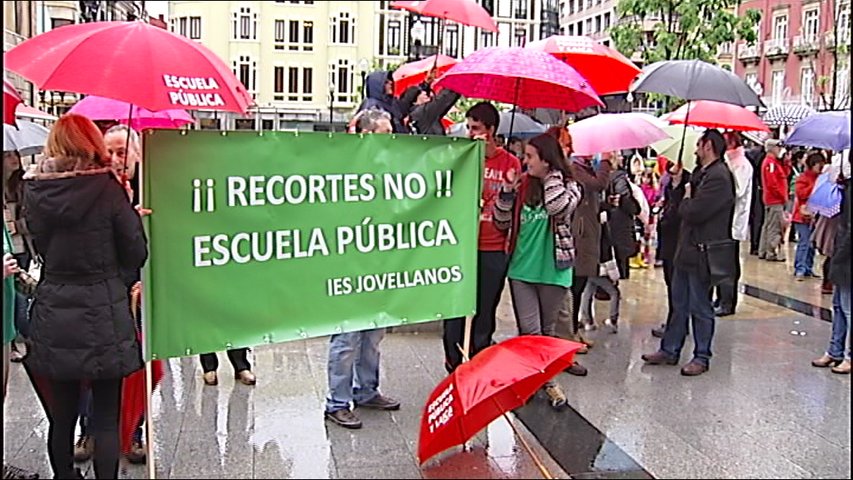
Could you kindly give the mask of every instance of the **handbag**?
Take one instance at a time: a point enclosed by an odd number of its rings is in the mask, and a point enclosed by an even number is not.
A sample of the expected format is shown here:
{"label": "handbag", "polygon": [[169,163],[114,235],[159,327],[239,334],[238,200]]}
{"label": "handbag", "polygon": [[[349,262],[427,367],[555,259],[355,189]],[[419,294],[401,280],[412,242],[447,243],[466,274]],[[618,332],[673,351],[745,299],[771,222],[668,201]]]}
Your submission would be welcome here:
{"label": "handbag", "polygon": [[731,239],[711,241],[698,244],[704,269],[711,283],[711,287],[715,287],[727,280],[736,277],[739,269],[738,241]]}

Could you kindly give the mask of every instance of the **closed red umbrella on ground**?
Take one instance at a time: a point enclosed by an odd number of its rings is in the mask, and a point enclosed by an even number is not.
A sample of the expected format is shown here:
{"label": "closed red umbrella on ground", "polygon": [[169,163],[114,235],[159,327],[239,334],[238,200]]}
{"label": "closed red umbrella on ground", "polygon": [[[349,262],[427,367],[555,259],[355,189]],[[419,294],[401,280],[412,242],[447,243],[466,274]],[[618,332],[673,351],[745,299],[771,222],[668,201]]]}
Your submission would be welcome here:
{"label": "closed red umbrella on ground", "polygon": [[598,95],[604,95],[627,92],[632,82],[641,71],[632,61],[614,49],[599,43],[587,36],[563,36],[555,35],[542,40],[529,43],[526,48],[546,52],[567,63],[588,80]]}
{"label": "closed red umbrella on ground", "polygon": [[510,410],[520,407],[548,380],[572,365],[575,352],[582,346],[578,343],[551,337],[530,335],[512,338],[484,350],[470,361],[462,364],[438,385],[428,399],[422,415],[417,456],[422,463],[437,454],[454,446],[463,444],[494,420]]}
{"label": "closed red umbrella on ground", "polygon": [[395,83],[395,95],[399,96],[409,87],[422,83],[426,78],[428,73],[434,68],[436,69],[435,78],[438,78],[458,62],[456,59],[445,55],[434,55],[424,59],[404,64],[399,67],[394,71],[393,76]]}
{"label": "closed red umbrella on ground", "polygon": [[706,100],[691,101],[671,113],[663,115],[662,119],[673,124],[685,124],[702,127],[744,131],[769,131],[769,127],[754,113],[739,105]]}
{"label": "closed red umbrella on ground", "polygon": [[4,117],[3,122],[4,124],[15,125],[16,111],[17,106],[23,102],[22,98],[15,88],[5,78],[3,84],[4,89],[3,94],[3,103]]}
{"label": "closed red umbrella on ground", "polygon": [[497,26],[491,15],[480,5],[472,0],[424,0],[422,1],[396,1],[391,3],[392,7],[411,11],[426,16],[448,20],[494,32],[498,32]]}
{"label": "closed red umbrella on ground", "polygon": [[252,102],[251,96],[226,64],[210,50],[199,43],[143,22],[99,22],[70,25],[50,31],[27,40],[5,53],[5,66],[35,84],[39,89],[65,91],[94,95],[120,100],[154,111],[177,108],[194,110],[205,109],[244,113]]}
{"label": "closed red umbrella on ground", "polygon": [[476,51],[454,66],[436,82],[436,86],[450,89],[468,98],[478,98],[514,104],[522,108],[553,108],[575,112],[588,107],[604,105],[586,80],[570,66],[543,52],[519,47],[488,47]]}

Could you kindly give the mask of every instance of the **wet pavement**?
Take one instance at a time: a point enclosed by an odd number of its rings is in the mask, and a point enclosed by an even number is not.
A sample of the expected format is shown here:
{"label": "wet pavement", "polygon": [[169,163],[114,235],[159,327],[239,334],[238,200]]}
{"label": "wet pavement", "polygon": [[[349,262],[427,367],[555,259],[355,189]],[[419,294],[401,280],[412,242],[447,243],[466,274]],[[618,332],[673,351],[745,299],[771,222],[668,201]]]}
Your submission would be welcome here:
{"label": "wet pavement", "polygon": [[[648,333],[666,314],[661,270],[633,271],[631,280],[623,284],[625,297],[618,335],[599,330],[590,334],[598,342],[588,355],[578,357],[590,371],[588,378],[558,376],[572,407],[557,414],[539,397],[517,412],[519,424],[556,478],[850,478],[850,378],[808,365],[826,348],[830,324],[784,305],[742,294],[738,314],[718,320],[710,372],[695,378],[681,377],[676,367],[645,367],[639,355],[656,349],[659,342]],[[468,452],[451,451],[419,468],[415,458],[420,413],[427,395],[444,375],[439,333],[389,334],[382,345],[382,391],[404,402],[399,412],[359,411],[365,428],[354,432],[324,423],[322,411],[325,391],[327,339],[316,339],[258,348],[251,355],[260,383],[252,388],[233,382],[229,363],[221,361],[219,387],[204,387],[197,358],[172,359],[154,399],[157,478],[542,478],[503,420],[495,423],[475,438]],[[20,366],[14,364],[4,419],[4,458],[50,477],[45,450],[46,420]],[[818,282],[793,283],[785,264],[759,264],[754,257],[745,259],[745,284],[820,309],[825,299],[813,294]],[[515,327],[507,294],[499,309],[499,340],[512,335]],[[147,478],[145,466],[129,466],[123,478]],[[692,343],[688,340],[682,362],[688,361]]]}

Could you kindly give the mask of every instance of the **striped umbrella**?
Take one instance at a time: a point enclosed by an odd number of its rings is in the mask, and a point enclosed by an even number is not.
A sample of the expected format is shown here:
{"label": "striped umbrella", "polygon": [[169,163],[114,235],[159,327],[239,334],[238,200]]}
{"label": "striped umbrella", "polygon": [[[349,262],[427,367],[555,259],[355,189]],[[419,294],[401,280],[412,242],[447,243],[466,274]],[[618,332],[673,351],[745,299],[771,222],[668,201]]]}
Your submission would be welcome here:
{"label": "striped umbrella", "polygon": [[793,105],[779,105],[772,107],[764,114],[762,118],[765,123],[772,127],[780,127],[782,126],[789,127],[793,126],[803,119],[815,113],[815,110],[807,106],[799,104]]}

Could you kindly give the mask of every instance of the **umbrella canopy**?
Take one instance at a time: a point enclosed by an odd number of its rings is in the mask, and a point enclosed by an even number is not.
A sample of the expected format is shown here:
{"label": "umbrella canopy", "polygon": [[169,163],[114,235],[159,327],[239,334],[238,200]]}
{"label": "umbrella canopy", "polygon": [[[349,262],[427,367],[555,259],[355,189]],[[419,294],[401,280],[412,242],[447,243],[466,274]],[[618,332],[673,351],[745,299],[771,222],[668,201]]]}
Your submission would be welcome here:
{"label": "umbrella canopy", "polygon": [[478,50],[453,67],[436,82],[436,86],[450,89],[469,98],[478,98],[514,104],[522,108],[557,108],[570,111],[578,111],[588,107],[604,105],[587,81],[571,67],[544,52],[518,47],[489,47]]}
{"label": "umbrella canopy", "polygon": [[682,143],[683,144],[682,165],[689,170],[693,170],[695,166],[695,158],[696,144],[701,134],[692,128],[686,128],[683,126],[670,125],[662,128],[671,138],[658,141],[650,145],[659,155],[663,155],[674,162],[678,159]]}
{"label": "umbrella canopy", "polygon": [[798,104],[796,105],[779,105],[772,107],[766,111],[762,117],[763,121],[768,125],[774,127],[780,127],[782,126],[789,127],[793,126],[801,120],[815,113],[815,110],[805,105]]}
{"label": "umbrella canopy", "polygon": [[4,86],[3,99],[4,118],[3,123],[6,124],[15,125],[15,117],[16,107],[24,102],[14,86],[9,83],[8,80],[4,79],[3,86]]}
{"label": "umbrella canopy", "polygon": [[47,120],[52,121],[57,119],[57,117],[48,113],[27,105],[25,104],[20,104],[16,109],[15,113],[17,117],[21,117],[34,119],[41,120]]}
{"label": "umbrella canopy", "polygon": [[244,113],[252,102],[252,98],[228,66],[215,54],[200,43],[140,21],[130,22],[99,22],[70,25],[50,31],[27,40],[5,53],[5,66],[33,83],[40,89],[68,91],[117,99],[154,111],[177,108],[217,110]]}
{"label": "umbrella canopy", "polygon": [[822,148],[832,150],[836,152],[850,148],[851,144],[850,134],[851,122],[851,116],[850,111],[843,112],[833,111],[817,113],[805,118],[796,124],[790,134],[785,140],[785,144]]}
{"label": "umbrella canopy", "polygon": [[655,142],[672,138],[664,129],[660,120],[650,115],[639,113],[613,113],[611,114],[599,114],[571,124],[568,128],[572,138],[573,154],[578,155],[590,155],[618,150],[646,147]]}
{"label": "umbrella canopy", "polygon": [[616,50],[585,36],[565,36],[555,35],[542,40],[529,43],[526,48],[546,52],[567,63],[588,80],[598,95],[604,95],[627,92],[631,83],[641,70],[629,59]]}
{"label": "umbrella canopy", "polygon": [[700,100],[686,104],[674,111],[662,117],[662,119],[674,124],[686,124],[695,126],[742,131],[769,131],[769,127],[754,113],[741,106],[713,101]]}
{"label": "umbrella canopy", "polygon": [[712,64],[698,60],[672,60],[653,63],[645,67],[631,88],[632,92],[658,93],[682,98],[686,100],[709,100],[743,106],[763,106],[762,102],[754,90],[741,79],[731,72]]}
{"label": "umbrella canopy", "polygon": [[464,363],[438,385],[428,399],[422,415],[418,448],[418,457],[421,463],[449,448],[463,443],[504,413],[520,406],[550,379],[572,364],[574,355],[581,345],[577,343],[546,336],[525,335],[513,338],[487,348],[481,352],[469,362]]}
{"label": "umbrella canopy", "polygon": [[395,95],[399,96],[408,88],[419,84],[425,81],[427,75],[434,67],[436,70],[436,78],[443,74],[459,61],[446,55],[434,55],[424,59],[404,64],[397,68],[393,74]]}
{"label": "umbrella canopy", "polygon": [[49,130],[43,126],[27,121],[17,121],[17,130],[14,126],[8,125],[4,125],[4,139],[3,148],[4,152],[9,151],[16,151],[22,156],[34,155],[42,152],[48,136]]}
{"label": "umbrella canopy", "polygon": [[391,7],[412,11],[421,15],[453,21],[462,24],[481,28],[493,32],[498,32],[498,28],[493,18],[483,7],[471,0],[425,0],[423,1],[395,1],[391,3]]}
{"label": "umbrella canopy", "polygon": [[186,110],[174,109],[165,110],[154,112],[122,101],[91,95],[78,102],[70,109],[68,113],[76,113],[84,116],[94,121],[107,120],[115,120],[127,125],[129,118],[133,118],[130,127],[138,131],[148,128],[157,128],[174,129],[195,122]]}
{"label": "umbrella canopy", "polygon": [[[532,118],[524,114],[516,112],[500,112],[500,119],[496,134],[506,136],[510,136],[510,128],[512,125],[512,136],[517,136],[521,137],[537,135],[543,133],[547,130],[545,126]],[[449,135],[461,137],[467,136],[468,132],[466,122],[460,122],[449,127]]]}
{"label": "umbrella canopy", "polygon": [[841,212],[842,194],[841,187],[835,182],[835,178],[831,176],[831,172],[824,172],[818,178],[807,203],[807,209],[811,211],[827,218],[831,218],[837,215]]}

